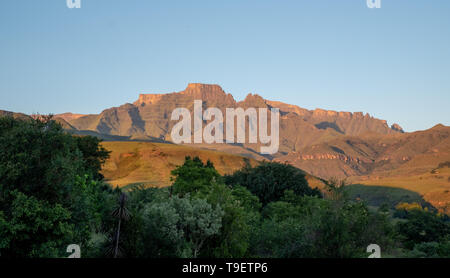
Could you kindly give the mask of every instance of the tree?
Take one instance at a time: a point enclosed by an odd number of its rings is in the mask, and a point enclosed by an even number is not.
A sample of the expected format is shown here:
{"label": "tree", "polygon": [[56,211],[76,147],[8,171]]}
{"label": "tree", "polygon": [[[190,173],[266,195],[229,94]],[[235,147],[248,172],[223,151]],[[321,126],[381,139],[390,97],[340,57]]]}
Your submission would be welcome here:
{"label": "tree", "polygon": [[74,225],[69,223],[70,217],[70,212],[58,204],[52,205],[45,201],[39,200],[32,196],[28,196],[18,191],[10,192],[11,206],[9,210],[10,216],[5,220],[5,214],[0,211],[0,220],[2,243],[0,246],[1,253],[3,257],[17,257],[21,258],[28,257],[57,257],[62,255],[61,247],[68,243],[72,238],[74,230]]}
{"label": "tree", "polygon": [[377,212],[371,213],[363,202],[352,202],[339,193],[344,191],[339,187],[330,190],[336,190],[340,192],[334,192],[329,199],[322,199],[315,196],[298,196],[288,189],[279,201],[270,203],[264,208],[262,213],[263,219],[259,233],[252,249],[256,256],[267,257],[298,258],[344,258],[365,256],[366,248],[369,244],[374,242],[382,244],[389,241],[393,230],[388,221]]}
{"label": "tree", "polygon": [[222,227],[221,225],[220,233],[209,239],[206,245],[206,249],[203,254],[205,257],[228,258],[241,258],[247,255],[251,235],[253,230],[252,227],[258,223],[259,219],[259,213],[260,203],[256,196],[251,195],[249,191],[242,187],[237,188],[237,190],[231,188],[222,183],[213,182],[208,193],[204,197],[214,208],[218,207],[222,208],[224,212],[221,218]]}
{"label": "tree", "polygon": [[66,198],[72,189],[76,175],[84,176],[83,156],[72,136],[63,132],[62,128],[53,121],[30,120],[26,121],[5,117],[7,118],[0,118],[0,149],[2,154],[0,157],[0,181],[3,186],[2,191],[4,193],[10,192],[16,189],[25,194],[34,196],[39,199],[44,199],[52,203],[58,202],[62,203],[66,202]]}
{"label": "tree", "polygon": [[187,156],[183,165],[179,166],[171,172],[172,176],[172,179],[174,182],[172,186],[174,194],[178,194],[182,195],[190,193],[191,194],[206,192],[213,181],[218,180],[222,177],[220,175],[216,170],[211,162],[210,163],[209,159],[205,165],[198,157],[190,158],[192,157]]}
{"label": "tree", "polygon": [[130,217],[129,211],[128,210],[126,206],[127,197],[125,193],[121,193],[118,200],[118,204],[116,208],[112,213],[113,216],[118,219],[117,229],[116,230],[112,241],[113,245],[113,257],[116,258],[119,256],[119,246],[121,227],[122,221],[127,221]]}
{"label": "tree", "polygon": [[411,258],[450,258],[450,240],[445,240],[447,241],[437,242],[425,242],[419,243],[414,245],[414,249],[413,250],[406,253],[406,257]]}
{"label": "tree", "polygon": [[193,159],[186,157],[185,163],[174,171],[175,181],[173,187],[175,193],[181,196],[188,194],[193,198],[205,200],[214,208],[221,208],[224,212],[220,220],[222,225],[219,233],[214,236],[209,238],[205,244],[205,248],[202,253],[202,256],[209,257],[233,258],[242,257],[248,252],[249,240],[252,230],[251,225],[257,221],[259,217],[258,211],[261,206],[257,197],[251,194],[246,188],[238,186],[233,189],[223,183],[222,178],[215,169],[212,163],[209,160],[205,165],[197,156]]}
{"label": "tree", "polygon": [[316,189],[311,189],[308,184],[305,178],[305,174],[300,170],[290,165],[273,162],[264,162],[255,167],[246,166],[241,170],[236,172],[232,175],[225,176],[225,184],[232,186],[239,185],[244,187],[259,198],[263,206],[267,205],[268,203],[280,200],[286,190],[292,190],[297,195],[301,196],[305,195],[314,196],[320,196],[320,192]]}
{"label": "tree", "polygon": [[[3,228],[0,249],[1,256],[16,257],[53,257],[65,255],[67,245],[75,243],[87,247],[92,233],[99,229],[101,218],[101,210],[96,202],[109,192],[103,184],[92,179],[96,173],[90,165],[95,158],[89,162],[79,146],[77,139],[67,133],[50,117],[41,117],[37,119],[21,120],[3,116],[0,120],[0,187],[0,224]],[[98,157],[100,165],[102,160]]]}
{"label": "tree", "polygon": [[75,137],[79,149],[82,153],[87,174],[91,174],[93,178],[97,180],[101,180],[105,177],[100,173],[102,165],[104,164],[109,157],[110,151],[108,151],[100,144],[102,140],[96,137],[90,136],[79,136]]}
{"label": "tree", "polygon": [[186,206],[179,208],[179,214],[181,215],[182,223],[186,230],[189,239],[188,242],[191,243],[193,251],[193,258],[197,257],[203,245],[208,238],[219,233],[222,223],[221,219],[224,213],[219,205],[214,208],[204,200],[200,199],[192,199],[190,205],[186,202]]}
{"label": "tree", "polygon": [[144,243],[143,257],[158,257],[162,258],[173,257],[191,257],[192,253],[184,234],[183,226],[181,223],[181,217],[171,201],[167,200],[167,202],[154,202],[147,205],[144,214],[144,221],[145,221],[143,233],[142,235]]}
{"label": "tree", "polygon": [[218,206],[214,208],[203,199],[197,199],[186,196],[182,198],[175,196],[164,202],[154,202],[147,205],[144,213],[145,223],[145,230],[144,239],[149,245],[151,252],[147,252],[146,256],[155,257],[177,256],[178,257],[192,257],[196,258],[200,253],[203,246],[207,239],[219,233],[221,226],[221,221],[223,214],[223,210]]}
{"label": "tree", "polygon": [[426,242],[441,242],[444,238],[450,234],[450,225],[446,222],[445,222],[444,218],[432,212],[428,212],[423,210],[414,209],[409,211],[406,217],[407,221],[405,222],[398,222],[397,227],[398,231],[403,238],[403,242],[406,248],[413,249],[415,244]]}

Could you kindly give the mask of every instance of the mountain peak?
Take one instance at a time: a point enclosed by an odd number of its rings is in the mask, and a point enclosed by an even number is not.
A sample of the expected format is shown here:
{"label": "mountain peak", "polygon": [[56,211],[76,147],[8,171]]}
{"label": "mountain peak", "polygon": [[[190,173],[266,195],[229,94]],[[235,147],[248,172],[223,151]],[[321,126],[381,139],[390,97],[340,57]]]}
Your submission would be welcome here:
{"label": "mountain peak", "polygon": [[164,94],[140,94],[138,100],[133,104],[137,106],[140,105],[151,105],[158,104],[162,100],[172,102],[176,101],[177,97],[184,96],[190,99],[195,99],[202,100],[207,102],[218,103],[229,105],[234,105],[235,101],[232,95],[227,93],[223,90],[221,86],[214,84],[189,83],[185,90],[182,91]]}
{"label": "mountain peak", "polygon": [[250,94],[252,93],[248,94],[244,100],[238,103],[246,107],[254,106],[255,107],[266,107],[267,105],[265,99],[260,96],[261,95],[255,94]]}
{"label": "mountain peak", "polygon": [[396,131],[400,131],[398,132],[404,133],[404,130],[403,129],[399,124],[395,123],[391,126],[391,130],[392,129]]}
{"label": "mountain peak", "polygon": [[[401,128],[397,125],[391,129],[385,121],[373,118],[368,114],[360,112],[341,112],[321,109],[309,110],[294,105],[273,101],[266,100],[258,94],[248,94],[244,100],[237,102],[231,94],[225,92],[220,85],[213,84],[189,83],[184,90],[163,94],[140,94],[138,99],[133,105],[129,104],[104,110],[100,115],[89,115],[80,117],[71,114],[61,115],[74,127],[81,130],[92,130],[110,135],[131,136],[140,136],[144,135],[159,138],[170,138],[169,131],[174,122],[170,120],[170,113],[177,107],[191,108],[195,100],[200,100],[204,103],[204,107],[215,107],[225,112],[227,108],[279,108],[283,116],[292,113],[290,117],[282,118],[284,129],[281,140],[285,151],[297,150],[331,132],[332,137],[336,135],[333,129],[339,134],[348,135],[358,135],[370,132],[387,134],[399,132]],[[304,138],[307,132],[309,138]]]}
{"label": "mountain peak", "polygon": [[223,105],[230,107],[235,106],[235,101],[232,95],[227,93],[223,90],[221,86],[214,84],[189,83],[187,87],[184,91],[180,92],[179,94],[187,96],[194,99],[201,100],[210,104],[211,105],[218,105],[222,106]]}
{"label": "mountain peak", "polygon": [[448,128],[446,126],[440,123],[436,125],[431,128],[432,129],[436,130],[437,129],[443,129]]}
{"label": "mountain peak", "polygon": [[140,93],[139,98],[135,103],[134,101],[134,105],[145,104],[154,104],[160,101],[164,94],[141,94]]}
{"label": "mountain peak", "polygon": [[199,92],[204,93],[202,92],[209,93],[218,93],[225,94],[225,93],[220,85],[214,84],[193,83],[189,83],[187,87],[182,93],[197,93]]}

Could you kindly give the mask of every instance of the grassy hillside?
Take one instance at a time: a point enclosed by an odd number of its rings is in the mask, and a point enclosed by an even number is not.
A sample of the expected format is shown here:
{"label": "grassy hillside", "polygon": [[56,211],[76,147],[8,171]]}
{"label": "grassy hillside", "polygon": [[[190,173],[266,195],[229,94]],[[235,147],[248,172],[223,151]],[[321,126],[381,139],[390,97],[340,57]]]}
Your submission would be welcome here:
{"label": "grassy hillside", "polygon": [[[106,179],[111,185],[123,187],[128,185],[139,184],[146,186],[164,187],[171,185],[170,176],[170,172],[177,166],[182,164],[186,156],[198,156],[204,161],[211,160],[220,174],[230,174],[242,168],[245,164],[246,158],[253,167],[265,157],[249,152],[240,153],[243,148],[234,147],[227,144],[223,152],[191,147],[192,146],[148,142],[114,141],[112,142],[103,142],[102,145],[107,149],[111,151],[111,156],[104,166],[102,172]],[[306,179],[311,187],[323,187],[322,181],[313,176],[306,173]]]}
{"label": "grassy hillside", "polygon": [[[170,185],[170,172],[177,166],[182,164],[186,156],[199,156],[203,161],[211,160],[220,174],[229,174],[241,168],[245,165],[245,158],[241,156],[220,152],[171,144],[144,142],[103,142],[102,145],[107,149],[111,151],[111,156],[104,166],[102,172],[108,182],[114,186],[123,186],[131,184],[142,184],[148,186],[152,186],[161,187]],[[256,165],[257,161],[253,159],[248,159],[252,165]]]}
{"label": "grassy hillside", "polygon": [[254,151],[254,150],[247,148],[241,144],[183,144],[184,146],[208,150],[221,152],[245,157],[261,161],[262,160],[270,160],[270,157],[266,156]]}
{"label": "grassy hillside", "polygon": [[[204,161],[211,160],[220,174],[229,174],[245,166],[245,159],[249,159],[250,163],[254,165],[264,158],[251,153],[244,153],[236,152],[237,147],[229,146],[222,152],[183,145],[147,142],[113,141],[101,143],[105,148],[111,151],[111,156],[104,166],[102,172],[110,185],[122,187],[133,184],[141,184],[147,186],[163,187],[171,184],[170,173],[175,167],[182,164],[186,156],[198,156]],[[427,202],[442,211],[448,210],[450,206],[450,167],[441,167],[420,175],[415,175],[361,180],[357,181],[358,186],[352,186],[351,191],[352,197],[359,197],[375,207],[386,201],[391,206],[401,202],[418,202],[423,204]],[[323,188],[323,182],[311,175],[307,174],[307,180],[311,187]]]}
{"label": "grassy hillside", "polygon": [[446,167],[435,169],[425,174],[399,177],[391,177],[359,181],[359,183],[369,186],[382,186],[399,188],[419,193],[423,198],[423,199],[442,211],[450,212],[450,168]]}
{"label": "grassy hillside", "polygon": [[334,177],[342,178],[365,177],[370,180],[391,177],[410,177],[424,174],[430,171],[440,163],[450,160],[450,127],[438,125],[428,130],[409,133],[385,135],[375,134],[367,134],[356,136],[341,136],[326,142],[316,142],[304,148],[277,158],[278,161],[285,161],[316,176],[327,179]]}
{"label": "grassy hillside", "polygon": [[419,193],[412,191],[400,188],[389,187],[385,186],[369,186],[356,184],[354,185],[348,185],[347,190],[349,197],[354,200],[358,199],[366,201],[369,206],[378,207],[384,204],[388,205],[392,210],[398,204],[403,202],[412,203],[417,203],[425,207],[430,206],[422,197]]}

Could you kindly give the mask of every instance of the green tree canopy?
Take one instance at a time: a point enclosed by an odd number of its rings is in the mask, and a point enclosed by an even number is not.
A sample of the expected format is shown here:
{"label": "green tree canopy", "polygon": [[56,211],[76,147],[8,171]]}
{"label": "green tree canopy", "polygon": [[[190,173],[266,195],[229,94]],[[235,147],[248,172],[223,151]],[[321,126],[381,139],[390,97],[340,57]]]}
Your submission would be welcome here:
{"label": "green tree canopy", "polygon": [[173,181],[173,193],[183,195],[189,193],[193,194],[201,192],[206,192],[213,181],[221,179],[220,175],[214,167],[212,163],[208,160],[206,164],[201,161],[199,157],[195,157],[192,159],[191,157],[187,156],[183,165],[179,166],[171,172]]}
{"label": "green tree canopy", "polygon": [[404,222],[398,222],[397,227],[399,232],[402,236],[404,240],[405,246],[410,249],[413,249],[415,244],[423,242],[438,242],[442,240],[446,237],[450,235],[450,227],[449,223],[444,220],[444,218],[432,212],[425,211],[425,210],[414,209],[409,211],[406,217],[408,221]]}
{"label": "green tree canopy", "polygon": [[297,195],[301,196],[305,195],[314,196],[320,196],[320,192],[315,189],[311,189],[306,181],[304,172],[290,165],[274,162],[262,162],[261,164],[255,167],[247,166],[231,175],[225,176],[225,184],[232,186],[239,185],[247,188],[250,192],[258,197],[263,205],[264,206],[271,202],[280,200],[286,190],[292,190]]}
{"label": "green tree canopy", "polygon": [[99,175],[99,167],[105,160],[107,153],[100,148],[98,140],[76,138],[64,131],[61,126],[49,117],[22,120],[9,117],[1,117],[0,122],[0,221],[1,230],[0,251],[2,256],[13,257],[50,257],[65,256],[67,245],[75,243],[87,247],[91,233],[100,229],[102,209],[99,205],[104,199],[104,194],[108,194],[108,188],[93,178]]}
{"label": "green tree canopy", "polygon": [[219,233],[222,223],[223,210],[218,205],[214,208],[203,199],[190,198],[188,194],[185,198],[173,197],[164,202],[153,202],[147,205],[144,211],[145,227],[145,231],[144,242],[146,242],[148,256],[163,257],[197,257],[200,253],[207,239]]}

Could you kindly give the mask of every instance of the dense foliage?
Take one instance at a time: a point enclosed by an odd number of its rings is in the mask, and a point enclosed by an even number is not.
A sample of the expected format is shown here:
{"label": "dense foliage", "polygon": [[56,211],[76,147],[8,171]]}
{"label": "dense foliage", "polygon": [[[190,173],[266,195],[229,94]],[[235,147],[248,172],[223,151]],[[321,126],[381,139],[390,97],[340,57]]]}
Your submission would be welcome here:
{"label": "dense foliage", "polygon": [[36,120],[19,120],[0,117],[0,257],[67,257],[66,249],[69,244],[81,245],[82,257],[179,258],[207,257],[224,258],[254,257],[302,258],[307,257],[330,258],[368,257],[367,246],[376,243],[382,248],[382,256],[411,257],[450,257],[450,226],[448,218],[418,204],[399,204],[393,212],[391,206],[369,207],[362,201],[348,198],[345,182],[329,181],[321,191],[309,187],[303,172],[286,164],[263,162],[254,167],[249,165],[231,175],[222,177],[209,160],[205,163],[197,157],[186,157],[185,162],[172,171],[173,185],[167,188],[148,188],[134,186],[125,190],[113,189],[104,182],[100,170],[108,155],[98,139],[91,137],[75,137],[64,132],[50,117]]}
{"label": "dense foliage", "polygon": [[197,156],[192,159],[188,156],[185,160],[184,164],[178,167],[171,172],[174,178],[173,189],[173,193],[183,195],[187,193],[203,193],[208,191],[211,184],[216,180],[220,180],[221,176],[220,175],[213,166],[209,159],[205,165]]}
{"label": "dense foliage", "polygon": [[286,190],[291,190],[298,195],[320,196],[320,192],[316,189],[311,189],[308,184],[305,178],[305,174],[300,170],[290,165],[278,163],[262,162],[258,167],[252,167],[248,164],[241,170],[236,172],[232,175],[225,176],[225,183],[231,186],[238,185],[246,187],[250,192],[258,197],[264,206],[271,202],[280,200]]}
{"label": "dense foliage", "polygon": [[101,228],[101,221],[105,200],[108,196],[110,189],[98,179],[99,163],[103,162],[108,153],[99,146],[99,141],[79,139],[63,132],[62,128],[49,117],[44,117],[40,119],[18,120],[8,117],[0,118],[0,252],[2,256],[13,257],[51,257],[64,255],[65,249],[60,247],[75,243],[81,245],[87,253],[89,249],[91,234]]}

